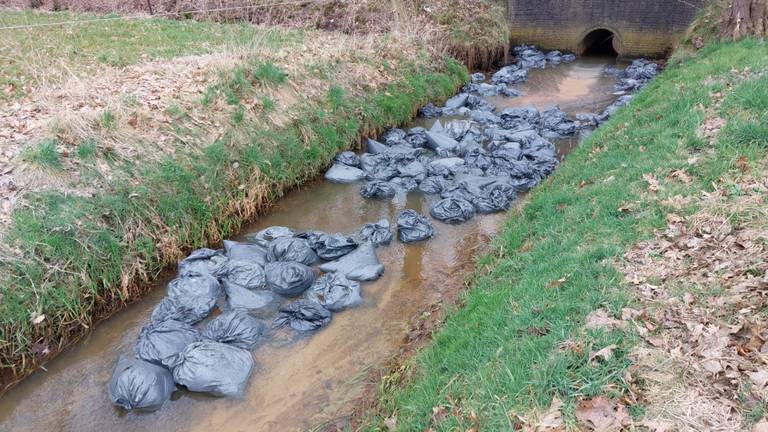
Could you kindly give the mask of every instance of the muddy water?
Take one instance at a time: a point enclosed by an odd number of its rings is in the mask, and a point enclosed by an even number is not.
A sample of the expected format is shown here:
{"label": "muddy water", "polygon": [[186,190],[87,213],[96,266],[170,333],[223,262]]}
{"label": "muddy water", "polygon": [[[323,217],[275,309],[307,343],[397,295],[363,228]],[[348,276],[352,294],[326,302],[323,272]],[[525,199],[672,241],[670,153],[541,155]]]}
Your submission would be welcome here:
{"label": "muddy water", "polygon": [[[504,215],[478,217],[460,227],[434,223],[440,234],[428,242],[406,246],[398,242],[379,249],[379,256],[386,269],[384,276],[376,282],[363,284],[364,306],[334,314],[331,325],[309,337],[293,339],[287,333],[277,333],[255,351],[257,369],[250,381],[248,392],[242,399],[221,399],[180,391],[160,411],[147,414],[125,413],[111,406],[105,389],[117,355],[130,355],[140,329],[147,321],[151,311],[163,296],[166,280],[162,280],[148,297],[100,325],[88,338],[55,360],[0,399],[0,431],[293,431],[329,419],[346,401],[355,396],[367,369],[393,354],[405,334],[409,320],[426,305],[439,300],[449,285],[465,278],[462,270],[476,249],[487,243],[499,228]],[[416,193],[398,196],[392,201],[363,200],[358,194],[359,185],[336,185],[319,181],[286,196],[271,213],[243,232],[248,233],[272,225],[285,225],[299,230],[315,229],[333,232],[352,232],[364,223],[386,218],[393,222],[397,211],[410,207],[426,214],[432,199]],[[541,109],[556,103],[569,113],[600,111],[615,98],[611,95],[613,80],[600,75],[600,69],[609,62],[604,59],[583,59],[571,64],[532,72],[528,82],[518,86],[526,95],[518,98],[489,98],[500,107],[534,105]],[[575,140],[563,140],[559,145],[563,154],[574,145]]]}

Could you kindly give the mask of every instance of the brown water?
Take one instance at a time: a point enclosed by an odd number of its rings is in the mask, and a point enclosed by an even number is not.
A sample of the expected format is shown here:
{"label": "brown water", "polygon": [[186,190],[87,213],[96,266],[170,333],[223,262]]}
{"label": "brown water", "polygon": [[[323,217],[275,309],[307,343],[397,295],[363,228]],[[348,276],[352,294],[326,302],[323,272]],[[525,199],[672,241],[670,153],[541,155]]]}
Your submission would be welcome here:
{"label": "brown water", "polygon": [[[179,392],[159,411],[147,414],[125,413],[110,404],[106,389],[117,355],[130,355],[140,329],[147,321],[152,309],[165,294],[165,279],[144,299],[101,324],[83,341],[54,360],[0,399],[0,431],[286,431],[299,430],[331,418],[345,402],[357,395],[366,370],[395,353],[407,330],[409,320],[425,306],[441,299],[449,280],[463,279],[462,269],[478,247],[486,244],[499,228],[505,215],[477,217],[464,225],[450,226],[434,221],[439,234],[430,241],[406,246],[396,241],[377,251],[387,271],[377,282],[363,284],[364,306],[335,314],[328,327],[310,336],[297,339],[279,333],[255,351],[256,369],[243,399],[221,399],[199,394]],[[244,231],[248,233],[272,225],[283,225],[299,230],[314,229],[332,232],[353,232],[363,224],[385,218],[394,221],[396,212],[409,207],[426,214],[432,198],[416,193],[398,196],[392,201],[365,200],[358,195],[359,185],[337,185],[319,181],[286,196],[272,212]],[[574,63],[531,72],[529,81],[517,87],[526,93],[520,98],[489,98],[500,107],[533,105],[542,108],[556,104],[569,113],[600,111],[616,97],[611,95],[614,80],[599,75],[606,59],[581,59]],[[577,141],[572,139],[558,143],[562,154],[566,153]]]}

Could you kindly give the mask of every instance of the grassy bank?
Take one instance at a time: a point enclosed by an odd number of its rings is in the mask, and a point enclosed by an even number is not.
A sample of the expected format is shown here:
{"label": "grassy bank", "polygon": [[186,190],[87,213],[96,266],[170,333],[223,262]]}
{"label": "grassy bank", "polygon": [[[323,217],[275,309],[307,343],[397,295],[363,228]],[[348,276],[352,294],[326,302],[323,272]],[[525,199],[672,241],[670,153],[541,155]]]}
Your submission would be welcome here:
{"label": "grassy bank", "polygon": [[669,214],[690,215],[698,209],[695,200],[686,199],[714,189],[727,174],[755,168],[764,160],[768,144],[766,84],[764,74],[768,65],[768,46],[763,42],[748,40],[733,44],[712,43],[682,64],[672,64],[623,111],[571,153],[553,176],[529,195],[529,202],[514,212],[495,242],[493,252],[479,260],[477,276],[460,309],[449,313],[445,324],[428,347],[381,382],[379,409],[368,413],[364,430],[514,430],[541,425],[542,418],[557,427],[575,427],[583,421],[580,401],[603,395],[621,402],[623,413],[639,422],[644,412],[643,402],[632,397],[629,353],[641,340],[630,321],[634,296],[616,265],[634,244],[665,228]]}
{"label": "grassy bank", "polygon": [[[22,191],[3,230],[0,270],[0,359],[3,367],[2,390],[60,351],[94,324],[142,295],[161,268],[174,263],[193,247],[216,244],[267,207],[287,190],[315,177],[338,151],[354,146],[362,137],[409,120],[422,103],[446,98],[468,79],[467,69],[449,58],[434,58],[409,35],[371,35],[360,37],[312,31],[206,24],[190,32],[184,29],[198,24],[154,20],[116,21],[79,32],[76,27],[45,27],[45,39],[79,45],[65,61],[55,64],[65,69],[85,61],[91,68],[70,76],[63,72],[53,91],[41,92],[42,82],[5,102],[3,109],[37,113],[10,162],[12,179]],[[150,32],[157,36],[157,44],[151,41],[132,53],[111,47],[118,40],[132,46]],[[97,61],[99,53],[115,51],[126,57],[118,64]],[[50,47],[44,44],[34,56],[43,59]],[[21,74],[19,64],[3,65]],[[76,43],[66,35],[77,31]],[[221,40],[218,48],[207,42]]]}

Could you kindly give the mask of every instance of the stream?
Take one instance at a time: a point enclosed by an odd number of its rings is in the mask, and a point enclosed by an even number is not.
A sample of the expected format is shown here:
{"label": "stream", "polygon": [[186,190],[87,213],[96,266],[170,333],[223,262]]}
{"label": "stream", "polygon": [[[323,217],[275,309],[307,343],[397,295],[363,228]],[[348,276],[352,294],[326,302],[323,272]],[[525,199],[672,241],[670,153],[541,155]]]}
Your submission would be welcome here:
{"label": "stream", "polygon": [[[172,275],[161,278],[147,297],[98,325],[90,335],[0,398],[0,431],[207,431],[285,431],[300,430],[331,419],[359,392],[369,370],[397,352],[412,318],[426,306],[439,301],[447,291],[461,285],[477,250],[489,243],[507,216],[503,214],[476,217],[463,225],[448,225],[432,220],[439,234],[429,241],[406,245],[397,241],[376,251],[386,270],[379,280],[361,285],[364,305],[335,314],[329,326],[305,338],[272,337],[254,351],[256,367],[243,399],[219,398],[179,390],[159,411],[148,413],[127,413],[111,405],[106,389],[118,355],[131,355],[140,330],[161,298]],[[319,179],[285,196],[268,214],[243,230],[244,235],[272,225],[288,226],[298,231],[310,229],[351,233],[365,223],[384,219],[394,221],[396,213],[408,207],[426,215],[434,198],[415,192],[388,200],[366,200],[359,195],[360,184],[342,185],[329,183]],[[531,70],[528,82],[514,86],[525,94],[517,98],[489,97],[498,109],[533,105],[541,110],[557,103],[566,113],[599,112],[615,100],[614,89],[615,78],[601,74],[604,66],[616,63],[612,58],[581,58],[572,63]],[[578,143],[577,137],[555,141],[561,158]],[[411,126],[431,126],[434,120],[418,119]]]}

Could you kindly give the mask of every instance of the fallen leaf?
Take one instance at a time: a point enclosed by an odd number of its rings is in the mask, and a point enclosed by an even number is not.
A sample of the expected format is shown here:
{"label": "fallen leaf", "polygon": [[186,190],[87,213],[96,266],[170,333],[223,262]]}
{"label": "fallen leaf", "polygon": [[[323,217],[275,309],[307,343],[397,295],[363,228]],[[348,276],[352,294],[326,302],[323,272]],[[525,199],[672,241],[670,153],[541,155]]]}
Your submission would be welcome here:
{"label": "fallen leaf", "polygon": [[565,427],[563,417],[561,412],[562,404],[561,400],[556,395],[553,399],[549,408],[545,413],[535,430],[538,432],[547,432],[564,431]]}
{"label": "fallen leaf", "polygon": [[620,431],[631,423],[631,420],[625,409],[624,405],[615,402],[603,396],[599,396],[590,400],[583,400],[578,403],[575,412],[575,416],[579,424],[586,430],[597,432],[609,432]]}
{"label": "fallen leaf", "polygon": [[645,173],[647,174],[643,174],[643,178],[648,184],[648,190],[653,193],[658,191],[660,188],[660,184],[658,180],[656,178],[654,174],[650,173]]}
{"label": "fallen leaf", "polygon": [[768,370],[761,369],[755,372],[751,372],[747,373],[747,374],[755,385],[760,389],[765,388],[768,383]]}
{"label": "fallen leaf", "polygon": [[609,316],[608,312],[604,309],[601,308],[593,311],[587,316],[585,326],[590,329],[611,329],[623,326],[623,324],[619,321]]}
{"label": "fallen leaf", "polygon": [[47,317],[43,314],[33,314],[30,320],[33,325],[38,325],[42,323],[45,319]]}
{"label": "fallen leaf", "polygon": [[391,432],[396,430],[397,426],[397,418],[396,416],[392,416],[387,418],[384,420],[385,427],[388,429],[387,430]]}
{"label": "fallen leaf", "polygon": [[436,406],[432,408],[432,413],[431,418],[432,424],[437,425],[443,421],[449,412],[447,407],[443,406]]}
{"label": "fallen leaf", "polygon": [[567,282],[571,275],[570,274],[566,274],[566,275],[559,279],[550,282],[547,286],[547,288],[551,288],[550,289],[559,287],[565,283],[566,282]]}
{"label": "fallen leaf", "polygon": [[653,420],[645,420],[640,424],[649,430],[649,432],[666,432],[671,429],[671,424],[661,421]]}
{"label": "fallen leaf", "polygon": [[607,361],[611,359],[613,355],[613,351],[617,348],[617,345],[611,344],[593,353],[590,353],[589,359],[591,363],[591,361],[598,360]]}
{"label": "fallen leaf", "polygon": [[755,424],[752,429],[752,432],[768,432],[768,421],[764,420],[761,420],[761,421]]}

